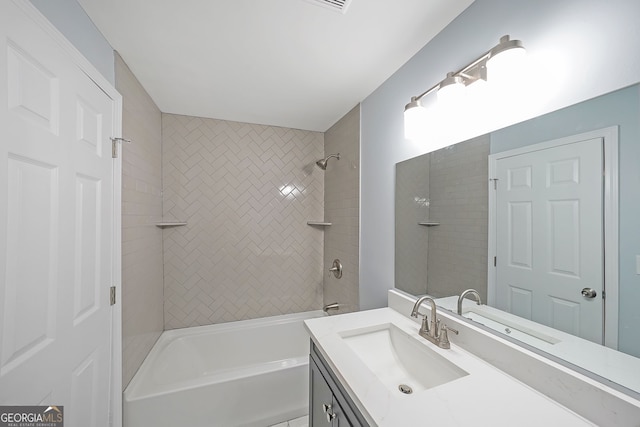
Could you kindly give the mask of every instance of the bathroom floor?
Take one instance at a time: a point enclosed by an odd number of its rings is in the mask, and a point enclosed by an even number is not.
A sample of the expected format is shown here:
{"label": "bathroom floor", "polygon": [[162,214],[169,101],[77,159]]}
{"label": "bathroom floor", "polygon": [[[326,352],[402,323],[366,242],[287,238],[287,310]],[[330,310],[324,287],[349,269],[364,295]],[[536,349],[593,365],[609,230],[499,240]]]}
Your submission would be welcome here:
{"label": "bathroom floor", "polygon": [[305,416],[298,418],[281,423],[271,426],[269,427],[308,427],[309,425],[308,416]]}

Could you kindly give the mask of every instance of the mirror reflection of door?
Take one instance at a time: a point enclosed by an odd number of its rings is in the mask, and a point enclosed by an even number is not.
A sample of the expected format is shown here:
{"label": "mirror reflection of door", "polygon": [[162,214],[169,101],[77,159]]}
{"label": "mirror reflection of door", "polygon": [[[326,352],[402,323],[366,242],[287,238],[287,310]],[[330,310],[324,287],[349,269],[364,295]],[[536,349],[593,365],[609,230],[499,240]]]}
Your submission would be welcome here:
{"label": "mirror reflection of door", "polygon": [[543,149],[532,146],[528,152],[496,160],[496,268],[497,308],[601,344],[604,342],[603,217],[603,139],[596,138]]}

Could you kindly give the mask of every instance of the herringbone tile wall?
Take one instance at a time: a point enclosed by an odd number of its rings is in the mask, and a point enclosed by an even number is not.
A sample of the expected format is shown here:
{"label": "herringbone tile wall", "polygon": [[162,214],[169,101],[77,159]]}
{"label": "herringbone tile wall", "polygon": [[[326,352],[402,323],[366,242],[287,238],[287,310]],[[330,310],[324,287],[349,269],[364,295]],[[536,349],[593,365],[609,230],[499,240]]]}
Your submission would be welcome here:
{"label": "herringbone tile wall", "polygon": [[187,226],[165,229],[163,236],[164,250],[165,330],[318,309],[322,303],[323,231],[306,225],[307,220],[323,219],[323,173],[313,165],[324,154],[322,133],[259,125],[168,114],[163,114],[163,211],[165,220],[183,220],[189,222]]}

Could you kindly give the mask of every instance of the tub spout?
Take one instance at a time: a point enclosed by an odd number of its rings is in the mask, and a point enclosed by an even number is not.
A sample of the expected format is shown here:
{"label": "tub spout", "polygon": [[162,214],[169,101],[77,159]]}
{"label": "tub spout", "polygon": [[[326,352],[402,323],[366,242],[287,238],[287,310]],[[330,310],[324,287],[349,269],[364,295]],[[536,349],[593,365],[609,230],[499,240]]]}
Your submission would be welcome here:
{"label": "tub spout", "polygon": [[337,310],[340,308],[340,304],[336,302],[337,303],[332,303],[328,304],[323,307],[323,311],[328,313],[329,310]]}

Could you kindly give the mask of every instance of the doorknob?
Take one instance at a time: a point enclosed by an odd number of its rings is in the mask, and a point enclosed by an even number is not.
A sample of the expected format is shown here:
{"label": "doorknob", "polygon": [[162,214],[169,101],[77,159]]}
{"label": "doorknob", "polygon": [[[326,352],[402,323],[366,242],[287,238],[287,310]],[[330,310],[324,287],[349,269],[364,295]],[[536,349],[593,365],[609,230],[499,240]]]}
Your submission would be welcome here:
{"label": "doorknob", "polygon": [[597,292],[594,289],[590,288],[583,288],[581,292],[582,295],[587,298],[594,298],[597,296]]}

